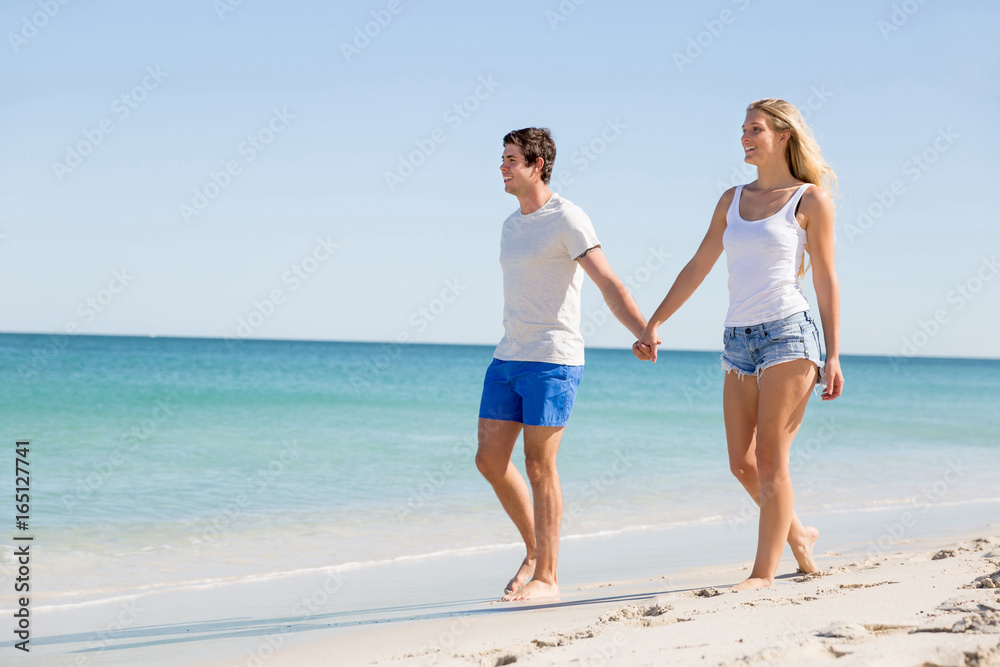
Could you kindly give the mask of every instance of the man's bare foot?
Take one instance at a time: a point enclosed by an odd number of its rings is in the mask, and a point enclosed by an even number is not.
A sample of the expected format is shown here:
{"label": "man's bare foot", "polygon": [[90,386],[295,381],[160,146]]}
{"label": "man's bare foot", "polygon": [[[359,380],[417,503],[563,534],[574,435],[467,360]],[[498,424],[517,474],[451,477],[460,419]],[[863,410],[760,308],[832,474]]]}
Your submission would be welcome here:
{"label": "man's bare foot", "polygon": [[557,584],[544,582],[539,580],[532,580],[514,592],[505,595],[501,600],[506,601],[531,600],[535,599],[557,597],[559,594],[559,589]]}
{"label": "man's bare foot", "polygon": [[730,589],[730,592],[735,592],[760,588],[769,587],[773,584],[773,580],[752,577],[735,586]]}
{"label": "man's bare foot", "polygon": [[795,544],[791,544],[793,554],[797,562],[799,572],[807,574],[817,572],[819,568],[816,564],[813,558],[813,549],[818,539],[819,531],[814,527],[804,527],[801,542]]}
{"label": "man's bare foot", "polygon": [[516,574],[510,581],[504,591],[505,597],[516,592],[530,580],[534,573],[535,564],[535,560],[526,556]]}

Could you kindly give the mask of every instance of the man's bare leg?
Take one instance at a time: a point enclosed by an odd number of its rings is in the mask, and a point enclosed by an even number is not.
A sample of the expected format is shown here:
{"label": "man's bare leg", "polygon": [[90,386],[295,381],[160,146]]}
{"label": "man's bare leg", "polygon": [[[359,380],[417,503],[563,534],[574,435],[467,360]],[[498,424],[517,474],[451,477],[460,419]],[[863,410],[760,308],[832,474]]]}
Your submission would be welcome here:
{"label": "man's bare leg", "polygon": [[[726,373],[725,387],[726,427],[731,471],[759,507],[761,503],[759,479],[756,456],[756,434],[759,393],[756,378],[752,376],[739,377],[735,372]],[[792,521],[787,540],[800,571],[804,573],[817,572],[818,568],[813,558],[813,549],[818,539],[819,532],[815,527],[803,525],[797,515],[793,512]]]}
{"label": "man's bare leg", "polygon": [[559,596],[557,572],[560,527],[562,512],[562,496],[556,461],[564,427],[526,426],[524,428],[524,442],[526,470],[530,481],[534,503],[534,519],[536,552],[537,556],[532,579],[522,587],[504,596],[503,600],[524,600]]}
{"label": "man's bare leg", "polygon": [[504,594],[512,593],[522,587],[534,574],[536,558],[536,540],[532,505],[528,487],[520,473],[511,461],[511,454],[523,425],[516,422],[479,418],[478,449],[476,457],[477,468],[492,486],[505,511],[515,524],[525,544],[526,554],[517,572],[507,585]]}

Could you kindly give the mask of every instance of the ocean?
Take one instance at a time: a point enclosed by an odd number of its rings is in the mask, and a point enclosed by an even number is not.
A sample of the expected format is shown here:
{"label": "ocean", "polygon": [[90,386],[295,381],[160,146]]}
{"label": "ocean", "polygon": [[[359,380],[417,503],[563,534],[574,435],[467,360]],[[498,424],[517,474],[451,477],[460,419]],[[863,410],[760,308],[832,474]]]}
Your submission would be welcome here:
{"label": "ocean", "polygon": [[[69,605],[150,591],[275,578],[337,566],[355,568],[511,548],[518,536],[474,464],[479,394],[493,346],[474,346],[1,334],[0,415],[9,466],[2,493],[9,498],[14,489],[15,441],[30,441],[30,514],[27,531],[16,531],[14,502],[8,503],[8,535],[31,535],[34,605]],[[846,517],[877,511],[915,518],[906,528],[915,535],[922,515],[933,507],[973,508],[982,524],[997,520],[1000,498],[1000,361],[844,356],[844,397],[823,404],[815,394],[790,455],[797,510],[805,523],[844,525]],[[567,540],[695,526],[754,527],[757,511],[728,470],[722,415],[719,352],[662,351],[657,364],[640,363],[626,350],[588,349],[585,375],[558,460],[564,495],[563,535]],[[0,586],[7,590],[17,570],[9,538],[0,559]],[[858,529],[857,544],[874,543],[894,528],[884,523]],[[524,470],[520,443],[514,458]]]}

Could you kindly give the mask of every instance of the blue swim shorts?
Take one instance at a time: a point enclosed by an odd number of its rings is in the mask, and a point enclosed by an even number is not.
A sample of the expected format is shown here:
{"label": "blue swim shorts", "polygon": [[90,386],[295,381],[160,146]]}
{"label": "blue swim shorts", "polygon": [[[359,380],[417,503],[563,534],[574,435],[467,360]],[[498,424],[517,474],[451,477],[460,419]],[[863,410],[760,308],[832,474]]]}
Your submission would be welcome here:
{"label": "blue swim shorts", "polygon": [[486,372],[479,416],[481,418],[516,422],[528,425],[560,427],[567,424],[572,411],[577,391],[583,372],[583,366],[564,365],[540,362],[510,361],[494,359]]}
{"label": "blue swim shorts", "polygon": [[822,349],[817,326],[806,310],[782,319],[744,327],[726,327],[724,333],[724,351],[721,359],[723,372],[735,371],[739,375],[754,375],[758,377],[767,368],[782,363],[799,359],[807,359],[815,363],[819,371],[819,384],[826,385],[825,367],[822,361]]}

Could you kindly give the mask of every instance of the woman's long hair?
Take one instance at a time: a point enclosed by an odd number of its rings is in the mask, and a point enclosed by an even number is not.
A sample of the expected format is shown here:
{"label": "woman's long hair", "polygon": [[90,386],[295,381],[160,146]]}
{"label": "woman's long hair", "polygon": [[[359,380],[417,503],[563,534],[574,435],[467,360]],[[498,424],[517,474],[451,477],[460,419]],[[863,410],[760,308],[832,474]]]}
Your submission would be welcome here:
{"label": "woman's long hair", "polygon": [[[834,170],[824,159],[819,145],[798,109],[787,101],[774,98],[767,98],[751,102],[746,111],[755,110],[763,112],[769,117],[775,131],[791,133],[786,148],[786,160],[793,176],[797,179],[824,189],[830,196],[836,196],[837,180]],[[804,278],[807,268],[804,256],[798,272],[799,278]]]}

